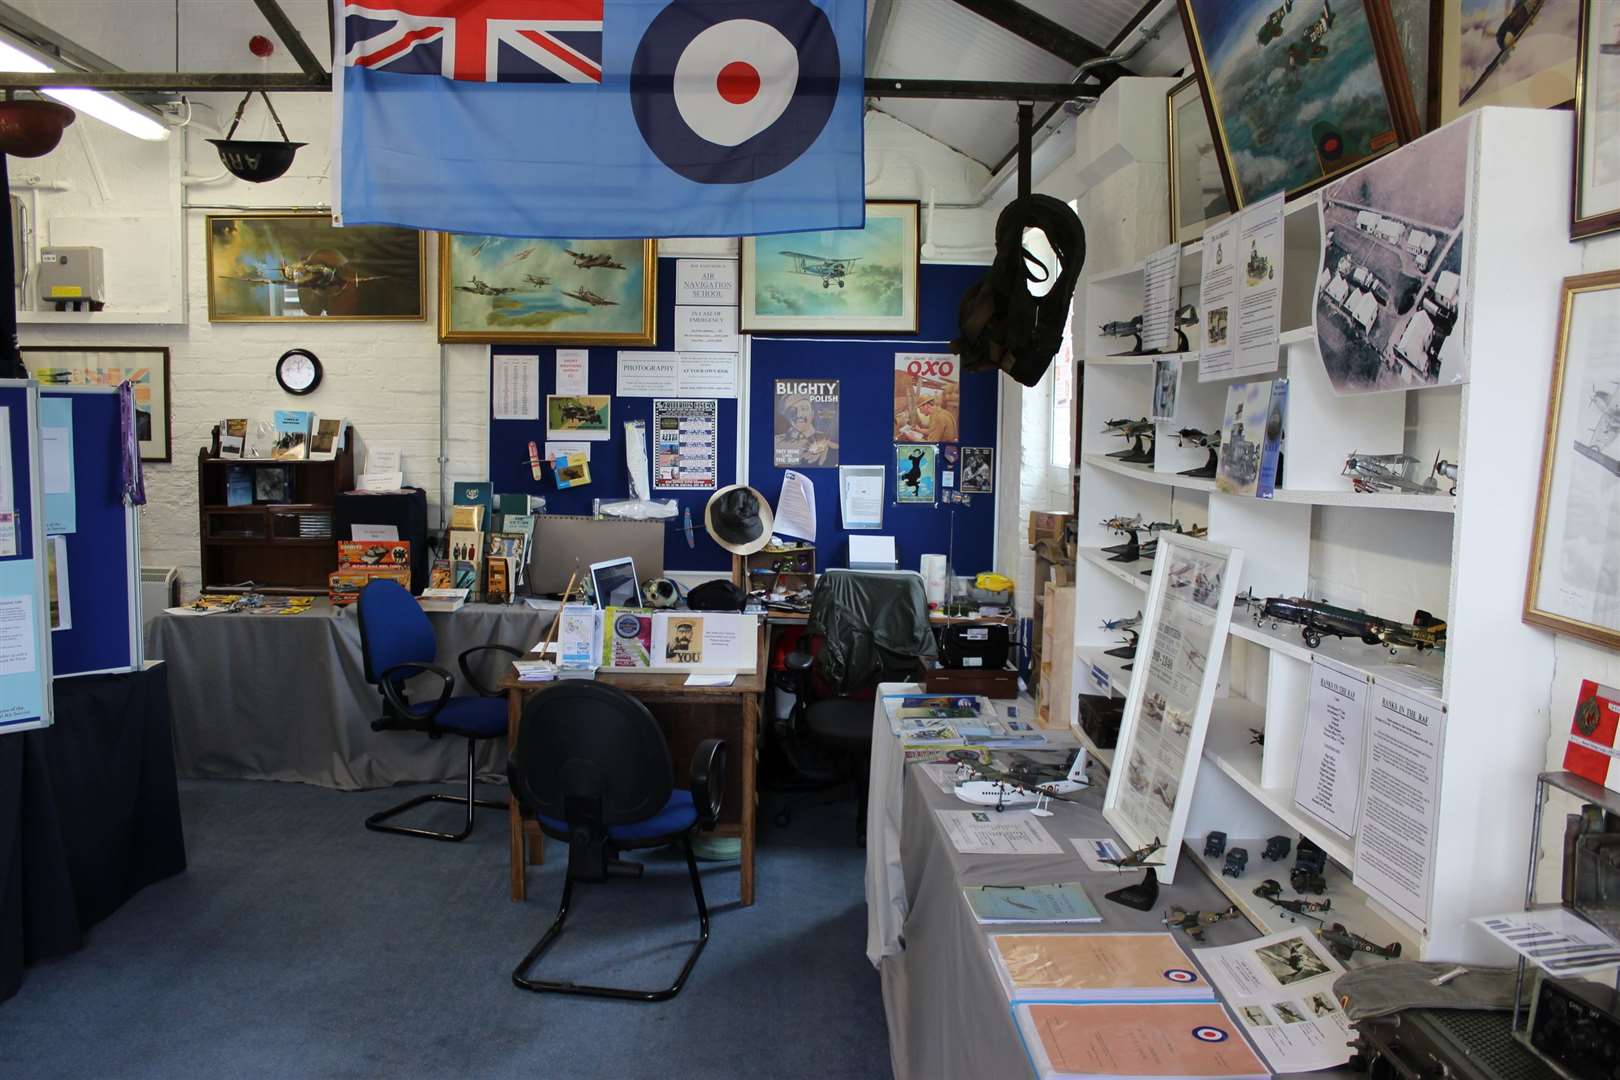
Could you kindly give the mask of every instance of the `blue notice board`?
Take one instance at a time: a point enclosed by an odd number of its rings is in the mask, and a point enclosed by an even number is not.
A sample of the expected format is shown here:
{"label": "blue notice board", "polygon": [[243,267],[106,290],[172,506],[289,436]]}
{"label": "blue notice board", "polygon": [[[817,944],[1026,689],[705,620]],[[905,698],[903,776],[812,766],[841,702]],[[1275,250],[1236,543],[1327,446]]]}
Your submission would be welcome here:
{"label": "blue notice board", "polygon": [[[55,677],[133,670],[141,665],[138,516],[123,495],[119,397],[116,387],[47,387],[40,390],[42,429],[67,427],[70,460],[50,462],[59,479],[65,469],[72,482],[68,493],[45,491],[46,543],[66,554],[66,577],[58,573],[52,609],[61,626],[50,633]],[[71,530],[51,534],[64,521],[71,524]]]}
{"label": "blue notice board", "polygon": [[38,389],[35,383],[19,380],[0,380],[0,734],[45,727],[52,722],[50,684],[52,676],[40,489],[38,477]]}

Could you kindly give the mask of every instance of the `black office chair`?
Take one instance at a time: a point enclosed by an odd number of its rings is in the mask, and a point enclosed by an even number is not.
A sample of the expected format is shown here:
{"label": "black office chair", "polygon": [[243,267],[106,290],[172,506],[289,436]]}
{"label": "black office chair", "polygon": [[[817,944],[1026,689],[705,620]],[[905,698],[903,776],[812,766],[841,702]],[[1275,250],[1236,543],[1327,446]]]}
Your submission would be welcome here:
{"label": "black office chair", "polygon": [[[357,607],[366,681],[380,687],[384,715],[370,724],[374,731],[421,731],[436,740],[449,733],[467,739],[467,795],[426,794],[366,818],[365,826],[371,830],[454,842],[463,840],[473,831],[475,807],[506,809],[506,802],[475,799],[475,741],[505,736],[507,725],[506,702],[480,683],[467,661],[476,653],[493,650],[520,657],[521,650],[496,643],[463,651],[458,660],[463,676],[479,696],[454,697],[455,676],[432,663],[437,652],[432,623],[415,598],[397,582],[377,579],[361,589]],[[386,823],[390,818],[428,802],[466,803],[465,827],[454,833]],[[437,676],[441,683],[436,701],[412,702],[405,686],[410,678],[425,673]]]}
{"label": "black office chair", "polygon": [[[708,913],[692,845],[692,832],[716,826],[725,784],[726,746],[722,739],[701,741],[691,762],[689,791],[675,790],[670,753],[659,726],[644,704],[615,687],[580,681],[554,686],[534,696],[523,711],[518,741],[507,766],[511,788],[525,817],[536,819],[545,834],[569,843],[569,858],[561,902],[554,922],[511,974],[515,985],[526,990],[652,1002],[671,999],[682,989],[709,937]],[[639,990],[530,979],[526,973],[561,934],[569,910],[574,882],[603,882],[610,875],[641,877],[643,865],[619,858],[621,851],[677,843],[683,848],[700,922],[700,936],[671,987],[660,990]]]}
{"label": "black office chair", "polygon": [[937,655],[922,577],[911,573],[885,573],[830,570],[821,576],[814,590],[806,634],[798,648],[784,659],[787,670],[798,674],[798,698],[795,708],[795,724],[849,762],[857,793],[857,838],[864,845],[875,689],[882,682],[911,682],[917,678],[917,658]]}

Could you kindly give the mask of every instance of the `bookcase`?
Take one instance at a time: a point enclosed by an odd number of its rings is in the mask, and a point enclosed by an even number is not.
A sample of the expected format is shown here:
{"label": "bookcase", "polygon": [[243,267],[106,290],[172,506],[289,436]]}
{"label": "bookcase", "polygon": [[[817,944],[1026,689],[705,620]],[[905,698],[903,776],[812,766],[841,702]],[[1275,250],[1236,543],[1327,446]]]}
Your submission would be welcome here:
{"label": "bookcase", "polygon": [[[1382,943],[1401,941],[1407,958],[1503,963],[1503,955],[1468,918],[1521,906],[1533,783],[1545,754],[1547,690],[1553,663],[1553,636],[1521,622],[1520,609],[1530,548],[1562,277],[1579,271],[1579,251],[1566,239],[1572,120],[1568,113],[1490,108],[1477,113],[1467,323],[1472,378],[1465,385],[1337,397],[1316,351],[1313,309],[1323,232],[1317,194],[1298,197],[1286,206],[1281,358],[1276,376],[1289,378],[1282,482],[1271,500],[1222,495],[1212,481],[1178,475],[1205,463],[1207,449],[1177,446],[1176,429],[1219,430],[1228,382],[1198,383],[1196,352],[1175,357],[1184,365],[1178,422],[1158,425],[1153,464],[1126,464],[1106,455],[1124,444],[1103,432],[1105,419],[1147,414],[1154,358],[1111,356],[1123,343],[1099,335],[1100,324],[1141,312],[1143,264],[1093,271],[1084,281],[1081,341],[1074,675],[1080,693],[1126,695],[1135,670],[1103,652],[1121,642],[1102,622],[1134,615],[1144,606],[1151,562],[1112,563],[1100,549],[1121,540],[1101,524],[1115,514],[1209,526],[1209,540],[1245,551],[1238,594],[1301,596],[1408,621],[1419,607],[1450,623],[1445,651],[1421,656],[1333,638],[1310,648],[1296,625],[1260,626],[1242,606],[1234,611],[1181,857],[1201,862],[1204,835],[1217,829],[1252,853],[1248,873],[1233,880],[1207,859],[1211,880],[1268,933],[1296,925],[1251,892],[1263,877],[1287,877],[1287,864],[1259,864],[1258,849],[1269,835],[1306,836],[1327,851],[1331,920]],[[1354,847],[1295,809],[1294,794],[1313,656],[1322,656],[1440,698],[1448,708],[1429,916],[1423,933],[1386,911],[1350,881]],[[1425,471],[1438,455],[1462,466],[1456,494],[1356,493],[1341,469],[1352,451],[1411,454]],[[1181,302],[1196,302],[1202,254],[1195,242],[1182,250]],[[1081,742],[1078,695],[1070,695],[1071,722]],[[1095,754],[1111,768],[1111,750]]]}
{"label": "bookcase", "polygon": [[[352,429],[344,433],[343,449],[331,460],[292,460],[219,458],[219,431],[215,430],[212,446],[199,449],[198,464],[200,560],[203,592],[240,592],[244,582],[253,582],[256,591],[274,595],[327,594],[328,576],[337,566],[333,521],[337,494],[354,488],[354,442]],[[251,503],[231,505],[230,492],[234,469],[255,497]],[[258,475],[265,470],[282,470],[286,482],[260,486]],[[280,489],[261,501],[259,492]]]}

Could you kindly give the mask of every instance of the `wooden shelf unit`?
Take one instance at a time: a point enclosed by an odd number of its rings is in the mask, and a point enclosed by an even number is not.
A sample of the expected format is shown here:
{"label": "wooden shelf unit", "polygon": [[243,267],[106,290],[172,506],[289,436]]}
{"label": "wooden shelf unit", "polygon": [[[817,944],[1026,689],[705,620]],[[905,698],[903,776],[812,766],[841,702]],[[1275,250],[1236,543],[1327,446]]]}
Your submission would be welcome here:
{"label": "wooden shelf unit", "polygon": [[[243,582],[253,581],[256,591],[276,595],[326,595],[329,575],[337,566],[334,528],[336,495],[354,489],[354,439],[351,427],[345,433],[344,448],[331,460],[286,460],[218,457],[218,430],[212,446],[198,450],[199,533],[202,592],[238,592]],[[285,469],[290,481],[287,501],[233,506],[226,501],[230,470],[239,466],[250,470]],[[320,530],[324,521],[325,536],[306,536],[308,529]]]}

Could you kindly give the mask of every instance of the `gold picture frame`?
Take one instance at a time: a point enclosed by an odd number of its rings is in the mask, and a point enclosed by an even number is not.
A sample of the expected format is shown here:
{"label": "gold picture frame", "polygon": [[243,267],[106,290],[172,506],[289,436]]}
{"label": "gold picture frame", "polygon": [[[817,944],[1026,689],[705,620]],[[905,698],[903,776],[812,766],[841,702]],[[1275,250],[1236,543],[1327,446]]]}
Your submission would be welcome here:
{"label": "gold picture frame", "polygon": [[742,238],[739,255],[739,326],[743,332],[757,335],[780,334],[829,335],[863,333],[917,335],[920,327],[920,202],[913,200],[867,200],[865,225],[860,229],[829,230]]}
{"label": "gold picture frame", "polygon": [[655,240],[570,240],[526,239],[441,233],[439,237],[439,341],[446,343],[649,346],[656,343],[658,266]]}
{"label": "gold picture frame", "polygon": [[[1546,0],[1542,3],[1503,4],[1497,0],[1440,0],[1443,8],[1440,65],[1437,81],[1437,119],[1441,124],[1484,106],[1547,108],[1567,105],[1575,96],[1578,25],[1582,0]],[[1511,53],[1504,57],[1499,51],[1503,41],[1510,42]]]}
{"label": "gold picture frame", "polygon": [[419,321],[426,318],[426,253],[423,232],[392,226],[334,227],[328,214],[299,211],[209,215],[205,221],[208,317],[211,322]]}
{"label": "gold picture frame", "polygon": [[1620,270],[1569,277],[1563,281],[1558,334],[1552,375],[1534,531],[1523,607],[1523,621],[1620,650],[1620,364],[1608,358],[1613,325],[1620,319]]}
{"label": "gold picture frame", "polygon": [[164,346],[19,346],[19,353],[33,378],[44,386],[116,386],[130,380],[134,391],[138,444],[142,462],[170,463],[172,440],[170,380],[170,350]]}
{"label": "gold picture frame", "polygon": [[[1166,95],[1169,223],[1172,242],[1183,244],[1198,240],[1208,227],[1232,213],[1233,197],[1227,172],[1220,167],[1202,98],[1202,89],[1196,75],[1190,75],[1169,90]],[[1186,166],[1196,163],[1202,175],[1207,164],[1214,167],[1215,179],[1220,185],[1219,209],[1215,209],[1215,192],[1199,187],[1206,199],[1203,216],[1195,220],[1184,218],[1185,204],[1183,187],[1188,181]],[[1208,163],[1198,141],[1200,136],[1209,140]],[[1200,182],[1208,179],[1200,174]]]}
{"label": "gold picture frame", "polygon": [[1571,239],[1582,239],[1620,229],[1620,37],[1605,41],[1593,18],[1601,7],[1611,34],[1615,32],[1615,19],[1620,13],[1616,0],[1583,0],[1581,6],[1575,91],[1575,137],[1571,200]]}

